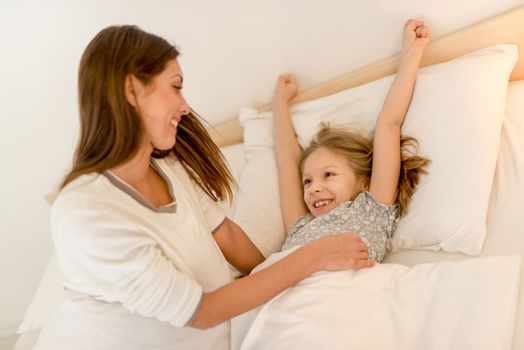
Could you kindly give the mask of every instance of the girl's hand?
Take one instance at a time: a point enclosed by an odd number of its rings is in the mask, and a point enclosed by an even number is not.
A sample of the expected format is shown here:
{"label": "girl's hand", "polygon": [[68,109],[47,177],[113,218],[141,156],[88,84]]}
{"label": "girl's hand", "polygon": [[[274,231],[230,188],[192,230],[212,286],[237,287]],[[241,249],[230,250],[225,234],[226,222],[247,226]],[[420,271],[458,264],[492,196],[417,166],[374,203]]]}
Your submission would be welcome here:
{"label": "girl's hand", "polygon": [[274,106],[283,104],[288,105],[291,99],[296,96],[298,90],[298,86],[293,76],[288,74],[289,75],[281,75],[278,79],[273,99],[273,104]]}
{"label": "girl's hand", "polygon": [[342,233],[336,235],[325,237],[315,241],[307,245],[316,251],[320,256],[320,260],[318,270],[333,271],[352,269],[358,269],[370,267],[374,266],[374,261],[369,259],[367,246],[355,233]]}
{"label": "girl's hand", "polygon": [[406,23],[404,27],[404,31],[402,48],[404,53],[417,52],[422,53],[426,47],[430,40],[430,31],[423,21],[413,19],[409,19]]}

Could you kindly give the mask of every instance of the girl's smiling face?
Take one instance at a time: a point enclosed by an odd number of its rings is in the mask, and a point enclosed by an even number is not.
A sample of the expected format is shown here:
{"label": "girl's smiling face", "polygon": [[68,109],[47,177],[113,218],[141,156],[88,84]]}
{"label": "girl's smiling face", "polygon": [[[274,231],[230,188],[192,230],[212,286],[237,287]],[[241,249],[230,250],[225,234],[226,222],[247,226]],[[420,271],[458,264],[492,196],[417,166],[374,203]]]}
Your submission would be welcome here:
{"label": "girl's smiling face", "polygon": [[366,188],[366,182],[364,177],[357,176],[345,157],[324,147],[321,147],[311,153],[304,162],[302,179],[304,187],[304,200],[311,214],[316,217],[327,213],[345,201],[352,200],[361,192]]}

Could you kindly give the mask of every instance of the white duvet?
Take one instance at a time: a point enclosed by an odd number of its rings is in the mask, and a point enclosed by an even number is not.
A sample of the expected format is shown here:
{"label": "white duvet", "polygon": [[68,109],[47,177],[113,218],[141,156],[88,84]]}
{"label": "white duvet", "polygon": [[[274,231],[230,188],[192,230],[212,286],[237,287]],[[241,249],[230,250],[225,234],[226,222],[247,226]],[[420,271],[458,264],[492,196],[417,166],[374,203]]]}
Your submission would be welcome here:
{"label": "white duvet", "polygon": [[[233,320],[232,325],[232,349],[353,349],[364,350],[381,349],[417,350],[440,349],[466,349],[485,350],[507,349],[511,348],[517,296],[519,285],[520,256],[477,258],[459,262],[440,262],[409,267],[395,264],[378,264],[372,268],[357,271],[325,272],[317,273],[258,308]],[[271,265],[294,249],[270,255],[270,258],[255,270]]]}

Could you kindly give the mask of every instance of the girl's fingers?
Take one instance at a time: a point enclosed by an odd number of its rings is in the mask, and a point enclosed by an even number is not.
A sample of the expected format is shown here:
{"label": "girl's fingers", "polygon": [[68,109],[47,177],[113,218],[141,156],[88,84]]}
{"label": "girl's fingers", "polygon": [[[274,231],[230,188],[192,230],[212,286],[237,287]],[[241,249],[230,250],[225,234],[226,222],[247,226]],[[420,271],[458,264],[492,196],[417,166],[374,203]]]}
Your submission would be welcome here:
{"label": "girl's fingers", "polygon": [[418,38],[425,38],[429,37],[429,31],[427,27],[425,26],[418,26],[420,27],[416,27],[415,32]]}
{"label": "girl's fingers", "polygon": [[410,19],[406,22],[405,27],[406,29],[410,31],[415,30],[415,28],[422,26],[424,26],[424,22],[420,20]]}

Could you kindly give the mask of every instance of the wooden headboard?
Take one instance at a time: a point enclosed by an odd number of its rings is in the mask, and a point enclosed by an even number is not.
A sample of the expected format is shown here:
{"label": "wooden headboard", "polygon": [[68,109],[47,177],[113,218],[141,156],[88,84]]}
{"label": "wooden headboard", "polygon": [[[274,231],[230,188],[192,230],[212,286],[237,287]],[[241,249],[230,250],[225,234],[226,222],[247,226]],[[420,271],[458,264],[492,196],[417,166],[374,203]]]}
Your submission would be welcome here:
{"label": "wooden headboard", "polygon": [[[515,9],[467,27],[431,42],[426,49],[421,66],[426,66],[443,62],[487,46],[498,44],[514,43],[518,45],[519,57],[524,57],[524,5]],[[318,98],[370,82],[395,73],[401,56],[397,55],[372,64],[311,89],[300,92],[291,103],[296,103]],[[220,147],[242,142],[242,129],[236,117],[217,125],[209,130],[212,137]],[[519,59],[510,77],[510,81],[524,79],[524,59]],[[268,110],[269,106],[262,109]]]}

